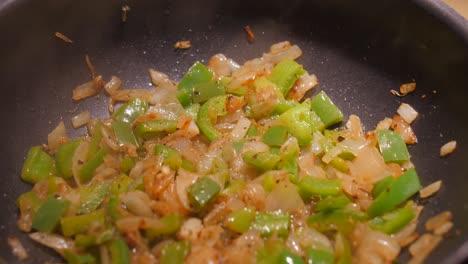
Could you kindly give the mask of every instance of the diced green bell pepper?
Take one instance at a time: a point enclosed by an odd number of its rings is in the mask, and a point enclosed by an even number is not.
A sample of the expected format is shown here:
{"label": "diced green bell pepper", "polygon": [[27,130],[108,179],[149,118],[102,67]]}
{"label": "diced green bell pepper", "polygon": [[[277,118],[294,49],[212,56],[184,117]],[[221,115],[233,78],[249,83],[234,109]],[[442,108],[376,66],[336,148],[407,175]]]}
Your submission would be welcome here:
{"label": "diced green bell pepper", "polygon": [[60,176],[65,179],[69,179],[69,178],[73,177],[72,166],[72,161],[75,151],[80,144],[80,141],[71,141],[61,145],[58,149],[55,155],[56,162],[56,166],[59,176]]}
{"label": "diced green bell pepper", "polygon": [[337,232],[335,236],[335,248],[336,260],[336,264],[351,264],[353,263],[352,258],[351,246],[349,241],[348,240],[345,236],[345,235],[340,232]]}
{"label": "diced green bell pepper", "polygon": [[287,138],[287,128],[283,126],[273,126],[268,129],[263,136],[263,142],[271,146],[281,146]]}
{"label": "diced green bell pepper", "polygon": [[115,121],[112,123],[112,127],[117,140],[119,142],[120,146],[122,146],[126,144],[132,144],[136,146],[136,147],[140,147],[139,146],[138,142],[134,134],[130,123],[128,123],[121,121]]}
{"label": "diced green bell pepper", "polygon": [[375,183],[375,184],[371,192],[371,193],[374,199],[375,198],[383,192],[387,190],[389,186],[390,186],[394,183],[396,179],[392,176],[388,176],[384,178]]}
{"label": "diced green bell pepper", "polygon": [[322,91],[314,97],[311,101],[311,108],[318,116],[326,127],[328,127],[334,124],[341,122],[343,118],[343,114],[341,112],[326,94],[326,93]]}
{"label": "diced green bell pepper", "polygon": [[342,208],[351,203],[351,201],[346,195],[342,194],[341,195],[335,196],[328,196],[324,198],[317,203],[315,207],[316,212],[325,211],[329,211]]}
{"label": "diced green bell pepper", "polygon": [[60,222],[61,222],[62,233],[68,237],[77,234],[85,232],[94,225],[98,225],[105,226],[105,212],[102,210],[98,210],[88,214],[75,216],[70,216],[61,218]]}
{"label": "diced green bell pepper", "polygon": [[273,112],[273,114],[281,115],[282,114],[292,108],[300,104],[296,101],[292,100],[281,100],[276,106]]}
{"label": "diced green bell pepper", "polygon": [[121,161],[120,166],[120,170],[121,168],[122,172],[127,173],[134,167],[136,163],[135,158],[130,157],[126,157]]}
{"label": "diced green bell pepper", "polygon": [[160,257],[159,262],[161,264],[183,264],[185,261],[186,256],[189,254],[190,250],[190,242],[186,241],[181,241],[177,242],[170,242],[164,245],[161,249]]}
{"label": "diced green bell pepper", "polygon": [[181,154],[175,149],[171,147],[160,144],[156,144],[154,148],[154,154],[156,155],[160,155],[163,159],[163,164],[169,166],[171,169],[176,170],[182,165],[182,159],[183,161]]}
{"label": "diced green bell pepper", "polygon": [[151,138],[156,136],[162,132],[172,133],[172,132],[176,131],[177,127],[177,121],[175,120],[163,119],[159,119],[157,120],[153,120],[141,123],[136,126],[135,131],[135,135],[140,138],[147,139]]}
{"label": "diced green bell pepper", "polygon": [[193,103],[202,103],[213,97],[220,96],[225,94],[225,88],[221,81],[217,80],[210,80],[210,81],[202,83],[199,84],[194,87],[193,94],[192,99],[193,97]]}
{"label": "diced green bell pepper", "polygon": [[279,262],[280,258],[280,252],[285,249],[284,241],[279,239],[270,238],[269,240],[265,241],[264,246],[263,246],[257,251],[256,258],[256,263],[259,264],[275,264]]}
{"label": "diced green bell pepper", "polygon": [[246,151],[243,156],[243,160],[248,164],[260,170],[265,171],[274,169],[278,163],[281,159],[282,158],[278,155],[273,154],[269,152],[264,152]]}
{"label": "diced green bell pepper", "polygon": [[128,101],[128,102],[124,104],[115,111],[112,116],[114,119],[127,123],[131,123],[139,116],[145,113],[148,109],[148,104],[149,103],[144,100],[137,98],[133,98]]}
{"label": "diced green bell pepper", "polygon": [[357,222],[361,222],[367,220],[367,215],[361,211],[343,208],[329,211],[323,211],[315,214],[309,217],[307,221],[308,225],[316,229],[321,232],[334,231],[339,231],[347,234],[351,232],[354,228]]}
{"label": "diced green bell pepper", "polygon": [[104,156],[108,154],[108,149],[104,148],[99,150],[93,158],[93,159],[87,161],[80,169],[78,173],[80,178],[81,182],[88,182],[94,175],[94,173],[97,167],[98,167],[102,164],[104,160]]}
{"label": "diced green bell pepper", "polygon": [[392,210],[393,209],[404,202],[416,193],[418,192],[421,187],[420,183],[419,178],[414,168],[410,168],[404,173],[392,184],[383,192],[379,194],[369,207],[367,211],[370,217],[380,216],[381,215]]}
{"label": "diced green bell pepper", "polygon": [[229,182],[229,183],[226,188],[222,190],[221,195],[225,195],[228,196],[237,193],[243,189],[245,185],[245,180],[241,178],[242,179],[237,179]]}
{"label": "diced green bell pepper", "polygon": [[29,214],[31,213],[33,217],[42,204],[42,202],[37,196],[34,192],[31,191],[21,194],[16,201],[16,205],[20,208],[21,214],[27,213]]}
{"label": "diced green bell pepper", "polygon": [[212,80],[214,74],[207,67],[201,63],[197,61],[187,72],[181,80],[178,85],[178,90],[177,97],[179,101],[184,107],[190,105],[192,102],[193,91],[196,85]]}
{"label": "diced green bell pepper", "polygon": [[226,105],[226,96],[217,96],[210,99],[201,106],[198,115],[197,124],[201,132],[211,141],[215,140],[220,136],[220,132],[215,129],[214,124],[218,116],[223,116],[227,114]]}
{"label": "diced green bell pepper", "polygon": [[182,216],[180,214],[176,213],[172,213],[172,214],[162,217],[158,219],[158,223],[160,223],[156,226],[152,226],[146,229],[146,234],[149,239],[151,239],[159,237],[165,235],[170,235],[176,233],[182,224],[183,220]]}
{"label": "diced green bell pepper", "polygon": [[57,226],[59,222],[61,217],[65,214],[68,209],[70,205],[70,201],[63,199],[59,199],[52,196],[49,196],[39,208],[35,214],[32,223],[32,228],[41,232],[45,232],[49,233],[53,231]]}
{"label": "diced green bell pepper", "polygon": [[327,251],[309,248],[308,250],[307,248],[307,263],[310,264],[334,264],[334,255],[331,253]]}
{"label": "diced green bell pepper", "polygon": [[197,120],[199,109],[200,111],[200,104],[196,103],[190,105],[185,108],[186,114],[192,118],[192,120]]}
{"label": "diced green bell pepper", "polygon": [[248,231],[251,225],[251,224],[255,217],[255,208],[251,207],[244,207],[246,208],[239,209],[230,213],[227,219],[226,227],[235,232],[242,233],[244,233]]}
{"label": "diced green bell pepper", "polygon": [[110,253],[111,261],[112,264],[130,264],[131,262],[131,253],[125,241],[121,239],[115,239],[109,243],[109,249]]}
{"label": "diced green bell pepper", "polygon": [[111,184],[105,183],[95,183],[88,186],[82,186],[79,191],[80,195],[80,206],[78,210],[79,214],[86,214],[91,212],[95,210],[103,201],[107,196],[111,188]]}
{"label": "diced green bell pepper", "polygon": [[313,195],[335,195],[339,193],[341,189],[342,185],[341,180],[322,179],[318,178],[310,177],[305,177],[301,179],[298,185],[300,194],[306,197],[309,197]]}
{"label": "diced green bell pepper", "polygon": [[308,145],[312,139],[312,133],[319,130],[324,127],[319,122],[321,121],[314,118],[314,112],[310,111],[310,101],[308,100],[301,104],[294,107],[285,112],[279,116],[278,121],[288,128],[288,132],[292,135],[297,138],[299,145]]}
{"label": "diced green bell pepper", "polygon": [[303,264],[305,263],[303,259],[299,256],[285,249],[281,251],[279,255],[279,259],[278,264]]}
{"label": "diced green bell pepper", "polygon": [[387,234],[394,234],[400,230],[409,223],[411,222],[415,215],[415,214],[410,202],[407,205],[401,208],[395,209],[395,210],[380,217],[376,217],[369,221],[369,225],[372,229],[381,231]]}
{"label": "diced green bell pepper", "polygon": [[80,234],[76,235],[75,240],[75,244],[76,246],[85,248],[103,244],[113,239],[115,230],[112,228],[110,228],[99,233],[90,235],[91,234]]}
{"label": "diced green bell pepper", "polygon": [[381,152],[385,162],[403,163],[409,160],[410,156],[406,145],[402,137],[397,133],[393,131],[387,130],[379,130],[377,133],[377,138],[379,146]]}
{"label": "diced green bell pepper", "polygon": [[115,194],[116,195],[127,192],[128,190],[129,185],[133,182],[132,178],[124,174],[122,174],[112,181],[110,191],[111,194]]}
{"label": "diced green bell pepper", "polygon": [[299,77],[305,73],[306,73],[302,66],[293,60],[289,59],[285,59],[279,63],[273,68],[268,79],[277,85],[281,88],[283,94],[286,95],[290,89]]}
{"label": "diced green bell pepper", "polygon": [[200,178],[193,184],[188,188],[188,196],[192,206],[196,209],[201,209],[205,207],[209,202],[213,201],[219,192],[220,192],[221,188],[218,183],[207,177]]}
{"label": "diced green bell pepper", "polygon": [[78,254],[70,250],[64,250],[64,252],[63,256],[67,262],[67,263],[72,264],[93,264],[97,263],[96,259],[93,255],[89,254]]}
{"label": "diced green bell pepper", "polygon": [[257,212],[253,223],[252,228],[257,231],[263,236],[266,237],[270,236],[274,233],[281,237],[285,237],[288,235],[290,219],[289,213],[285,212],[277,211],[272,212]]}
{"label": "diced green bell pepper", "polygon": [[96,122],[92,136],[89,144],[87,156],[87,160],[89,160],[93,159],[96,154],[99,150],[100,148],[100,143],[102,139],[103,135],[101,130],[104,129],[109,129],[106,127],[103,128],[104,125],[100,122]]}
{"label": "diced green bell pepper", "polygon": [[30,148],[25,161],[22,168],[21,176],[22,180],[23,180],[29,183],[35,183],[39,181],[47,178],[57,174],[54,161],[52,157],[51,157],[38,146]]}
{"label": "diced green bell pepper", "polygon": [[117,195],[115,194],[113,194],[109,196],[109,199],[107,205],[107,212],[108,214],[114,222],[121,218],[121,215],[119,210],[120,204],[120,202]]}

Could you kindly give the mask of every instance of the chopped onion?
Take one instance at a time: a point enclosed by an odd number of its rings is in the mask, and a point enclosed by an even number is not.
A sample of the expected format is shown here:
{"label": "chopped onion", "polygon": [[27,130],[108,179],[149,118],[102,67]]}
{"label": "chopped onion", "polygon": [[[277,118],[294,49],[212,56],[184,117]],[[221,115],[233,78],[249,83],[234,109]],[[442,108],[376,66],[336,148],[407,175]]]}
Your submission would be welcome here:
{"label": "chopped onion", "polygon": [[19,239],[18,238],[13,236],[9,236],[7,239],[8,243],[11,248],[13,255],[14,255],[20,260],[24,260],[28,258],[28,254],[26,250]]}
{"label": "chopped onion", "polygon": [[193,217],[188,219],[182,224],[178,233],[178,237],[181,239],[191,241],[197,241],[198,238],[200,233],[203,228],[203,225],[201,220],[197,218]]}
{"label": "chopped onion", "polygon": [[449,221],[450,222],[446,222],[441,225],[434,230],[434,234],[437,235],[443,235],[450,231],[453,226],[454,226],[453,222]]}
{"label": "chopped onion", "polygon": [[231,132],[231,137],[232,141],[237,141],[243,138],[247,132],[251,124],[251,122],[248,118],[242,117],[241,117],[237,123],[234,128]]}
{"label": "chopped onion", "polygon": [[418,115],[418,112],[414,110],[415,109],[408,104],[404,103],[402,103],[399,107],[397,111],[398,114],[409,124],[410,124],[415,120]]}
{"label": "chopped onion", "polygon": [[419,191],[421,199],[422,198],[426,198],[430,196],[431,196],[439,191],[441,187],[442,183],[442,181],[440,180],[437,181],[427,186]]}
{"label": "chopped onion", "polygon": [[293,60],[301,56],[302,55],[302,51],[297,45],[289,46],[288,48],[286,44],[285,47],[280,49],[274,49],[276,52],[273,51],[273,45],[270,53],[263,54],[262,58],[269,62],[276,64],[286,59],[290,59]]}
{"label": "chopped onion", "polygon": [[80,187],[81,183],[79,175],[79,171],[87,159],[87,155],[89,147],[89,143],[86,141],[82,140],[77,148],[74,153],[72,159],[72,170],[74,179],[76,184]]}
{"label": "chopped onion", "polygon": [[104,85],[101,74],[91,81],[80,85],[76,87],[73,91],[73,97],[72,95],[73,100],[80,100],[96,95],[101,89]]}
{"label": "chopped onion", "polygon": [[300,210],[304,207],[304,203],[297,190],[297,186],[291,183],[287,178],[274,185],[275,186],[272,191],[266,196],[265,205],[265,211],[272,211],[281,210],[287,212],[292,212]]}
{"label": "chopped onion", "polygon": [[354,140],[348,139],[339,143],[323,156],[322,159],[325,163],[328,163],[339,155],[344,152],[349,152],[356,156],[360,151],[362,149],[367,145],[367,142],[362,140]]}
{"label": "chopped onion", "polygon": [[142,216],[151,217],[153,216],[153,213],[149,205],[151,201],[147,194],[141,191],[137,190],[138,191],[135,191],[124,193],[119,196],[119,200],[125,205],[130,212],[138,216]]}
{"label": "chopped onion", "polygon": [[122,86],[122,82],[118,77],[114,76],[112,76],[110,80],[104,85],[104,90],[110,95],[117,90]]}
{"label": "chopped onion", "polygon": [[75,129],[76,128],[86,125],[89,121],[91,116],[89,111],[85,111],[71,118],[72,125]]}
{"label": "chopped onion", "polygon": [[200,176],[200,175],[186,171],[181,169],[178,172],[175,183],[176,185],[176,192],[179,199],[181,203],[184,208],[190,211],[193,210],[190,204],[187,193],[187,188],[193,184]]}
{"label": "chopped onion", "polygon": [[373,183],[379,180],[388,175],[387,167],[379,151],[374,147],[370,146],[366,146],[360,150],[355,159],[349,164],[350,170],[350,174],[363,182],[368,182]]}
{"label": "chopped onion", "polygon": [[454,140],[452,140],[443,145],[440,149],[440,156],[443,157],[444,157],[454,152],[456,148],[457,144],[458,143]]}
{"label": "chopped onion", "polygon": [[389,263],[395,259],[398,255],[401,249],[398,243],[395,239],[388,235],[381,232],[376,231],[372,230],[367,226],[362,224],[358,224],[358,225],[353,233],[353,241],[358,245],[356,251],[356,263]]}
{"label": "chopped onion", "polygon": [[378,123],[375,130],[377,131],[382,130],[387,130],[391,127],[392,121],[392,119],[387,117],[385,118]]}
{"label": "chopped onion", "polygon": [[437,228],[443,224],[447,222],[452,220],[452,213],[449,211],[445,211],[441,213],[428,219],[425,224],[426,229],[430,231],[431,230],[433,230]]}
{"label": "chopped onion", "polygon": [[416,82],[412,82],[410,83],[401,84],[400,87],[400,92],[403,96],[409,93],[414,91],[416,88]]}
{"label": "chopped onion", "polygon": [[148,101],[150,102],[153,94],[149,91],[145,89],[129,89],[125,90],[116,90],[112,92],[111,97],[115,102],[124,102],[128,101],[133,98],[137,98]]}
{"label": "chopped onion", "polygon": [[60,122],[57,126],[52,132],[48,134],[48,147],[50,152],[55,153],[58,148],[64,143],[68,141],[68,138],[66,133],[66,129],[63,121],[60,121]]}
{"label": "chopped onion", "polygon": [[287,95],[288,98],[298,101],[300,101],[308,91],[317,85],[318,85],[318,79],[314,74],[310,75],[307,72],[300,77],[289,91]]}
{"label": "chopped onion", "polygon": [[31,233],[29,236],[31,239],[41,244],[53,249],[58,253],[62,255],[64,255],[63,254],[65,250],[76,251],[75,247],[74,240],[58,235],[54,234],[50,234],[46,233],[37,232],[35,233]]}
{"label": "chopped onion", "polygon": [[355,115],[350,115],[350,116],[347,122],[346,123],[346,127],[350,132],[351,135],[350,136],[351,139],[359,140],[363,140],[365,139],[364,135],[361,121],[359,117]]}
{"label": "chopped onion", "polygon": [[208,64],[208,68],[212,70],[215,74],[215,75],[219,77],[222,76],[229,76],[232,74],[232,70],[231,66],[228,61],[227,57],[223,54],[217,54],[213,56],[209,60]]}
{"label": "chopped onion", "polygon": [[411,127],[400,115],[396,114],[393,119],[391,127],[392,127],[394,131],[401,135],[405,142],[405,143],[410,144],[414,144],[418,142],[417,138]]}
{"label": "chopped onion", "polygon": [[432,250],[436,248],[439,243],[441,242],[442,238],[441,236],[434,235],[428,234],[424,234],[415,242],[408,248],[410,252],[413,257],[408,263],[410,264],[423,263],[426,258],[431,252]]}
{"label": "chopped onion", "polygon": [[173,81],[165,74],[161,72],[155,70],[151,68],[148,70],[151,78],[152,83],[159,88],[169,89],[170,90],[175,91],[177,88]]}

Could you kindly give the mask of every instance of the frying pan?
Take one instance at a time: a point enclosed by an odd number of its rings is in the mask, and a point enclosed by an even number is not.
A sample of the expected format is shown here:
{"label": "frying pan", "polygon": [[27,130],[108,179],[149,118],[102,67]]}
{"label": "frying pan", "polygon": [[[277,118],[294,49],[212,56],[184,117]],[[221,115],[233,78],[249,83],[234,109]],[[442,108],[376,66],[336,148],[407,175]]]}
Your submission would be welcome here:
{"label": "frying pan", "polygon": [[[285,0],[227,1],[204,0],[200,1],[166,0],[160,1],[74,0],[2,0],[0,4],[0,113],[1,131],[0,238],[1,260],[8,263],[18,262],[11,253],[5,239],[10,235],[18,237],[28,250],[31,257],[25,263],[40,263],[60,260],[54,252],[28,240],[26,235],[16,229],[17,209],[14,203],[16,198],[31,187],[18,179],[22,163],[29,147],[46,142],[48,133],[63,119],[71,137],[83,135],[86,131],[71,129],[69,118],[84,110],[91,110],[93,117],[106,117],[106,98],[102,95],[76,103],[71,100],[71,91],[75,86],[88,80],[89,76],[84,60],[85,54],[89,54],[97,72],[108,78],[112,75],[120,76],[127,88],[151,88],[147,71],[149,67],[168,73],[171,78],[178,80],[195,60],[207,61],[211,55],[221,52],[239,62],[258,56],[275,42],[287,40],[299,45],[305,54],[298,60],[321,80],[317,90],[325,90],[345,114],[359,115],[367,129],[372,129],[379,120],[393,115],[402,101],[410,104],[421,113],[413,126],[420,142],[409,149],[424,186],[440,178],[444,183],[440,192],[426,203],[422,216],[422,222],[431,215],[447,209],[453,211],[455,228],[428,259],[427,263],[460,263],[468,254],[468,177],[466,157],[468,157],[468,110],[466,102],[468,98],[468,23],[439,0],[402,0],[358,1],[338,0],[316,1]],[[417,91],[403,98],[395,97],[388,91],[414,79],[417,83]],[[440,158],[438,152],[441,144],[453,139],[458,141],[458,150],[447,158]],[[173,49],[173,44],[180,40],[191,40],[192,48],[182,51]],[[256,36],[254,43],[249,44],[242,28],[249,24]],[[56,30],[74,40],[74,44],[68,44],[54,37]],[[121,20],[121,8],[124,3],[131,7],[126,23]],[[404,250],[401,260],[406,261],[409,256]]]}

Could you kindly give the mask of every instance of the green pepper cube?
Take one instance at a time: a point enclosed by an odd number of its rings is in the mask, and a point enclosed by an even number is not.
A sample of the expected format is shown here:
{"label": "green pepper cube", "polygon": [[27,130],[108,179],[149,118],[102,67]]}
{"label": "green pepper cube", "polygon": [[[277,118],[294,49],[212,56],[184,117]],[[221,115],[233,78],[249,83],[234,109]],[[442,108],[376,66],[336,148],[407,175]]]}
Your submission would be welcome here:
{"label": "green pepper cube", "polygon": [[76,149],[80,145],[80,141],[71,141],[60,145],[55,155],[56,163],[56,167],[59,174],[62,178],[67,179],[71,178],[73,176],[72,167],[72,159]]}
{"label": "green pepper cube", "polygon": [[162,132],[172,133],[172,132],[176,131],[177,127],[177,120],[159,119],[157,120],[153,120],[145,122],[138,124],[135,128],[135,135],[140,138],[147,139],[154,137],[158,135]]}
{"label": "green pepper cube", "polygon": [[129,248],[124,240],[120,239],[115,239],[109,243],[109,250],[112,264],[130,264],[131,262],[131,253]]}
{"label": "green pepper cube", "polygon": [[308,225],[316,229],[321,232],[335,231],[339,231],[348,234],[353,230],[357,222],[361,222],[367,220],[367,215],[363,212],[356,210],[344,208],[339,208],[341,209],[337,209],[326,211],[322,211],[310,216],[307,221]]}
{"label": "green pepper cube", "polygon": [[378,181],[374,186],[371,192],[371,193],[374,199],[375,198],[390,187],[395,181],[396,179],[392,176],[388,176]]}
{"label": "green pepper cube", "polygon": [[288,130],[290,134],[297,138],[299,145],[308,145],[312,139],[312,133],[318,130],[315,123],[314,125],[313,113],[310,109],[310,101],[307,100],[301,104],[294,107],[285,112],[279,116],[278,121],[284,125]]}
{"label": "green pepper cube", "polygon": [[126,157],[121,161],[120,166],[120,170],[121,168],[122,172],[127,173],[134,167],[136,163],[135,158],[127,157]]}
{"label": "green pepper cube", "polygon": [[102,129],[108,129],[106,125],[105,127],[101,122],[97,122],[94,128],[89,145],[88,150],[87,156],[87,160],[89,160],[93,159],[96,154],[99,150],[100,148],[100,144],[103,136],[102,135]]}
{"label": "green pepper cube", "polygon": [[287,128],[283,126],[273,126],[268,129],[263,136],[263,142],[271,146],[281,146],[287,138]]}
{"label": "green pepper cube", "polygon": [[218,116],[223,116],[227,114],[226,105],[226,95],[221,95],[223,96],[219,96],[211,98],[201,106],[198,115],[197,124],[200,130],[208,139],[208,140],[212,141],[216,139],[221,135],[214,126]]}
{"label": "green pepper cube", "polygon": [[305,73],[306,73],[302,66],[293,60],[289,59],[285,59],[279,63],[273,68],[268,79],[277,85],[281,88],[283,94],[286,95],[298,78]]}
{"label": "green pepper cube", "polygon": [[32,228],[41,232],[45,232],[49,233],[53,231],[57,226],[59,222],[61,217],[65,214],[71,204],[68,200],[55,198],[51,196],[49,196],[35,214],[32,223]]}
{"label": "green pepper cube", "polygon": [[197,120],[199,109],[200,111],[200,104],[196,103],[195,103],[186,107],[185,110],[186,114],[192,118],[192,120]]}
{"label": "green pepper cube", "polygon": [[279,255],[279,259],[278,264],[303,264],[305,263],[303,259],[299,256],[287,250],[282,250]]}
{"label": "green pepper cube", "polygon": [[369,221],[369,225],[372,229],[381,231],[387,234],[393,234],[397,232],[410,223],[415,216],[414,210],[409,202],[407,205],[401,208],[395,209],[395,210],[380,217],[376,217]]}
{"label": "green pepper cube", "polygon": [[218,183],[208,177],[201,177],[193,184],[188,188],[188,196],[190,201],[192,205],[196,209],[201,209],[205,207],[208,203],[215,199],[216,195],[220,192],[221,189]]}
{"label": "green pepper cube", "polygon": [[51,157],[38,146],[30,148],[25,161],[22,168],[21,177],[23,180],[29,183],[35,183],[41,180],[45,179],[54,175],[56,175],[56,170],[54,161],[52,157]]}
{"label": "green pepper cube", "polygon": [[252,226],[254,230],[258,231],[262,236],[267,237],[271,236],[274,233],[281,237],[286,237],[289,232],[289,228],[290,218],[289,213],[285,212],[277,211],[272,212],[257,212]]}
{"label": "green pepper cube", "polygon": [[281,100],[281,101],[277,103],[275,108],[273,114],[277,114],[280,115],[287,111],[288,110],[300,104],[296,101],[292,100]]}
{"label": "green pepper cube", "polygon": [[158,222],[158,225],[154,226],[150,226],[150,227],[146,229],[146,234],[149,239],[151,239],[159,237],[163,235],[170,235],[176,233],[182,224],[183,220],[182,216],[180,214],[176,213],[172,213],[172,214],[161,217]]}
{"label": "green pepper cube", "polygon": [[418,192],[421,187],[420,183],[419,178],[414,168],[410,168],[397,179],[385,191],[381,192],[368,208],[367,212],[371,218],[372,217],[379,216],[385,213],[390,211],[396,207],[404,202],[412,196]]}
{"label": "green pepper cube", "polygon": [[116,121],[112,123],[112,127],[117,140],[119,142],[120,146],[122,146],[126,144],[131,144],[137,146],[135,147],[139,147],[138,141],[137,140],[134,134],[130,123],[128,123],[121,121]]}
{"label": "green pepper cube", "polygon": [[193,98],[193,103],[202,103],[213,97],[219,96],[225,94],[225,88],[222,83],[218,80],[210,80],[210,81],[202,83],[199,84],[194,86],[192,99]]}
{"label": "green pepper cube", "polygon": [[280,155],[273,154],[269,152],[264,152],[246,151],[243,156],[243,160],[248,164],[255,167],[256,168],[263,171],[266,171],[274,169],[281,159]]}
{"label": "green pepper cube", "polygon": [[105,183],[95,183],[88,186],[82,186],[79,191],[80,195],[80,206],[78,212],[81,214],[86,214],[91,212],[95,210],[104,200],[109,192],[111,188],[111,184]]}
{"label": "green pepper cube", "polygon": [[334,124],[341,122],[343,118],[343,114],[336,106],[326,94],[326,93],[322,91],[314,97],[311,101],[311,109],[319,116],[326,128]]}
{"label": "green pepper cube", "polygon": [[336,195],[340,192],[342,185],[341,180],[337,180],[325,179],[310,177],[305,177],[298,183],[299,191],[303,196],[308,197],[315,195]]}
{"label": "green pepper cube", "polygon": [[379,146],[381,152],[385,162],[403,163],[409,160],[410,156],[406,145],[402,137],[397,133],[393,131],[387,130],[381,130],[377,132],[377,138]]}
{"label": "green pepper cube", "polygon": [[330,252],[322,250],[314,249],[310,248],[308,249],[307,250],[307,263],[320,264],[334,264],[334,255]]}
{"label": "green pepper cube", "polygon": [[272,240],[267,240],[261,248],[257,251],[256,258],[256,263],[259,264],[263,264],[278,263],[280,259],[280,252],[285,249],[284,241],[281,239],[270,239]]}
{"label": "green pepper cube", "polygon": [[235,232],[242,233],[244,233],[248,231],[251,225],[251,224],[255,217],[255,209],[251,207],[246,207],[232,212],[228,215],[226,226],[231,230]]}
{"label": "green pepper cube", "polygon": [[148,109],[148,104],[149,103],[144,100],[137,98],[132,98],[126,103],[121,106],[113,113],[112,117],[117,120],[120,121],[127,123],[131,123],[139,116],[145,113]]}
{"label": "green pepper cube", "polygon": [[175,170],[180,167],[181,167],[183,160],[181,154],[175,149],[171,147],[160,144],[156,144],[154,150],[154,154],[156,155],[160,155],[163,159],[163,164],[168,165],[171,169]]}
{"label": "green pepper cube", "polygon": [[338,196],[327,196],[318,202],[315,207],[315,210],[319,212],[322,211],[329,211],[342,208],[351,203],[351,201],[346,195],[342,194]]}
{"label": "green pepper cube", "polygon": [[189,254],[190,250],[190,242],[186,241],[181,241],[177,242],[171,242],[164,244],[162,248],[161,247],[159,263],[164,264],[183,264],[185,261],[186,256]]}
{"label": "green pepper cube", "polygon": [[212,80],[214,74],[206,66],[201,63],[197,61],[187,72],[180,81],[178,85],[178,90],[177,97],[179,101],[184,107],[190,105],[192,102],[193,91],[195,86],[202,83]]}
{"label": "green pepper cube", "polygon": [[88,182],[94,175],[95,170],[104,162],[104,156],[108,154],[108,150],[104,148],[99,150],[93,158],[85,163],[80,169],[78,173],[80,178],[81,182]]}
{"label": "green pepper cube", "polygon": [[63,217],[60,221],[63,235],[69,237],[81,233],[86,232],[90,228],[96,225],[105,226],[105,212],[102,210],[98,210],[88,214],[73,216]]}
{"label": "green pepper cube", "polygon": [[94,256],[90,254],[78,254],[70,250],[64,250],[63,256],[67,262],[67,263],[72,264],[93,264],[97,263],[97,262]]}

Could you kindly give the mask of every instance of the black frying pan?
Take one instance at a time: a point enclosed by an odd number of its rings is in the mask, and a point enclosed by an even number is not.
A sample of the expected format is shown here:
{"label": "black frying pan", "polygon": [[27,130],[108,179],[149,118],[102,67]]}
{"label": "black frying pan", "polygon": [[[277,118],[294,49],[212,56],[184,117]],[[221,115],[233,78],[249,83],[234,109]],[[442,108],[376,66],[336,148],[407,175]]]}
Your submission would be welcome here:
{"label": "black frying pan", "polygon": [[[320,79],[319,89],[325,90],[346,114],[358,114],[367,128],[371,128],[385,116],[392,116],[401,101],[409,103],[421,113],[414,125],[420,143],[410,147],[413,159],[424,185],[443,178],[444,185],[441,191],[427,203],[422,219],[446,209],[453,210],[456,229],[428,259],[428,263],[458,263],[468,255],[468,178],[467,166],[468,148],[468,109],[465,101],[468,97],[468,26],[466,21],[438,0],[406,0],[354,1],[344,0],[220,1],[208,0],[195,3],[179,0],[173,1],[139,0],[122,2],[115,0],[84,1],[62,0],[0,0],[0,118],[2,129],[0,202],[2,206],[0,221],[0,252],[2,259],[9,263],[17,263],[6,243],[6,236],[16,235],[28,249],[31,257],[27,263],[41,263],[47,260],[58,260],[55,253],[28,240],[26,235],[16,229],[17,209],[14,203],[17,196],[31,187],[18,179],[24,157],[30,146],[46,142],[47,133],[62,119],[70,129],[69,117],[90,108],[94,117],[106,116],[105,96],[100,96],[77,103],[72,102],[71,91],[74,86],[90,78],[84,60],[84,55],[89,53],[98,73],[108,78],[114,73],[124,80],[127,87],[149,87],[147,68],[151,67],[167,73],[178,80],[195,60],[206,60],[215,53],[222,52],[240,62],[258,56],[273,43],[287,39],[299,45],[305,53],[299,61]],[[400,83],[417,80],[417,92],[403,98],[394,97],[388,90],[398,88]],[[451,139],[458,140],[458,148],[454,154],[444,159],[438,157],[439,146]],[[175,51],[172,46],[177,40],[192,40],[192,48],[185,51]],[[249,24],[256,36],[255,44],[248,44],[243,28]],[[57,31],[62,32],[76,42],[72,46],[52,36]],[[121,21],[121,4],[127,4],[131,7],[126,24]],[[69,129],[73,136],[82,135],[86,131]],[[403,261],[408,258],[408,253],[403,253]]]}

